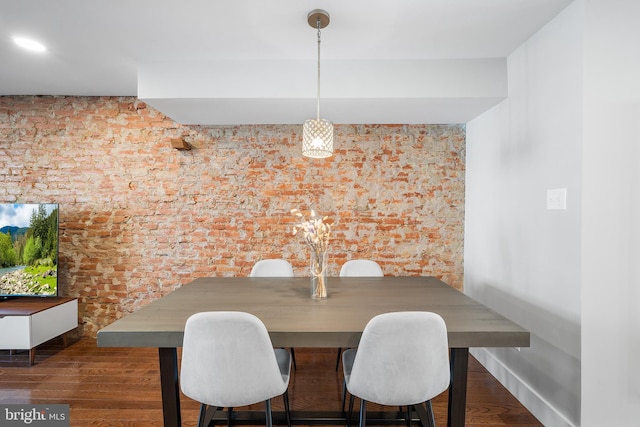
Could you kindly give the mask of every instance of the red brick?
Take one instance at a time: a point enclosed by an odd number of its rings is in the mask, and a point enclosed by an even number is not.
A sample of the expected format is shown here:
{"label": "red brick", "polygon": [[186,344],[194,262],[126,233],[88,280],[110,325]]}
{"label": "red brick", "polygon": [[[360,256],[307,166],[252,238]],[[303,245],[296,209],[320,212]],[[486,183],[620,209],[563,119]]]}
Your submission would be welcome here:
{"label": "red brick", "polygon": [[[304,159],[300,154],[301,125],[250,125],[218,127],[180,125],[133,97],[62,97],[0,96],[0,202],[60,202],[60,279],[62,293],[79,297],[83,334],[91,336],[102,327],[198,277],[209,275],[231,276],[248,275],[253,263],[261,258],[280,257],[290,260],[297,275],[307,275],[308,247],[290,231],[295,219],[288,210],[313,208],[330,217],[335,226],[330,252],[331,271],[336,275],[342,262],[354,258],[371,258],[380,262],[386,275],[434,275],[461,290],[463,276],[464,166],[465,132],[464,125],[335,125],[335,155],[328,159]],[[186,154],[171,148],[171,138],[186,138],[194,148]]]}

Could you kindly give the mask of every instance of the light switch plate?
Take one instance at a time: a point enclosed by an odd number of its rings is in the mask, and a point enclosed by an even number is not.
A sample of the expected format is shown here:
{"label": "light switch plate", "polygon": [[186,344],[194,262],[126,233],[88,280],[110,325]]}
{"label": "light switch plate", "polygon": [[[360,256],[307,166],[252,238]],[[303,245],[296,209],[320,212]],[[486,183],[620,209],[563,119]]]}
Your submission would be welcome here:
{"label": "light switch plate", "polygon": [[567,192],[567,188],[560,188],[556,189],[547,189],[547,210],[566,210],[567,208],[566,202]]}

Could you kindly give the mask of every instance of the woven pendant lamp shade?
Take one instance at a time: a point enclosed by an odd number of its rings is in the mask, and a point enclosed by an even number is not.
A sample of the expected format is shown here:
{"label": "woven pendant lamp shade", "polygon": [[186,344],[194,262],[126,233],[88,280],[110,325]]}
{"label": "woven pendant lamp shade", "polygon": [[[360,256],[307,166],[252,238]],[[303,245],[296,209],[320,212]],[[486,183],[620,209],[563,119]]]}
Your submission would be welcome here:
{"label": "woven pendant lamp shade", "polygon": [[323,158],[330,157],[333,153],[333,125],[331,121],[324,119],[310,119],[305,121],[303,128],[303,141],[302,152],[304,156],[314,158]]}

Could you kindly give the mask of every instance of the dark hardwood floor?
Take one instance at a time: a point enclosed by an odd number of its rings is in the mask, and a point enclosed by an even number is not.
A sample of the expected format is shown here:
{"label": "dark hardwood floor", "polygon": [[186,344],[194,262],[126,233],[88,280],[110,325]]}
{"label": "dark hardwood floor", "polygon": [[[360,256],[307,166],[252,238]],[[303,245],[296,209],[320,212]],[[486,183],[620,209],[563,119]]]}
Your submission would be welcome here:
{"label": "dark hardwood floor", "polygon": [[[70,405],[70,427],[99,426],[162,426],[157,349],[145,348],[97,348],[95,340],[85,338],[71,343],[65,348],[61,339],[55,339],[37,348],[35,365],[28,367],[28,352],[11,353],[0,350],[0,403],[61,403]],[[342,375],[335,372],[336,349],[310,349],[296,348],[297,370],[293,372],[289,391],[292,410],[340,410]],[[467,403],[467,427],[487,427],[510,426],[525,427],[542,426],[513,396],[474,359],[470,357]],[[200,405],[184,397],[181,402],[183,426],[195,426]],[[441,427],[446,426],[447,397],[445,393],[432,401],[437,423]],[[273,400],[274,410],[282,410],[282,399]],[[372,405],[367,408],[375,411],[383,409]],[[255,408],[261,410],[264,406],[260,405]]]}

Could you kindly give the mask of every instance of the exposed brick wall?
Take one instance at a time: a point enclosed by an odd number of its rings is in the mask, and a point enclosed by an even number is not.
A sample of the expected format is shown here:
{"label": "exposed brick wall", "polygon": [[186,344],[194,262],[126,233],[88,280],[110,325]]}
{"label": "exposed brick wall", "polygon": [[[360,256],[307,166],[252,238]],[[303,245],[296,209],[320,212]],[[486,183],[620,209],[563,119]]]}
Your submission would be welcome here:
{"label": "exposed brick wall", "polygon": [[[255,260],[282,256],[292,262],[296,275],[307,276],[308,251],[299,238],[291,236],[291,208],[315,209],[335,220],[330,259],[331,274],[338,274],[341,263],[352,258],[370,258],[380,262],[386,275],[434,275],[461,290],[463,269],[465,130],[464,125],[338,125],[335,129],[335,155],[328,159],[307,159],[300,155],[301,125],[275,125],[212,127],[180,125],[133,97],[0,97],[0,202],[60,202],[60,293],[80,298],[82,334],[93,335],[105,325],[199,276],[247,276]],[[171,149],[170,139],[183,137],[194,147],[190,152]]]}

